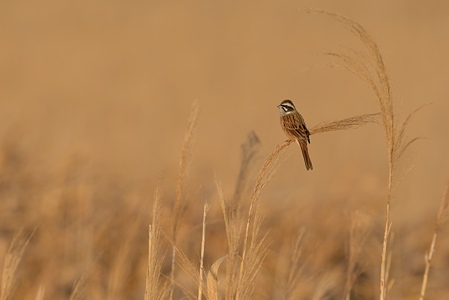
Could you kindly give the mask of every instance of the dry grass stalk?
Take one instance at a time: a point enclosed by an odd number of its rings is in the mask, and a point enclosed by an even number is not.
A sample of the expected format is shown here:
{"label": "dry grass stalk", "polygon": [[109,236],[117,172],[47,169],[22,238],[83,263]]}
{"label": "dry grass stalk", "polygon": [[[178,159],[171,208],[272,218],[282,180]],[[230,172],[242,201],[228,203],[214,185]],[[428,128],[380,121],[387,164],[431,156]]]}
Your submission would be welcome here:
{"label": "dry grass stalk", "polygon": [[[245,186],[247,182],[250,168],[252,166],[259,143],[257,136],[253,133],[250,133],[247,141],[242,147],[242,160],[238,179],[234,196],[231,201],[226,201],[220,183],[216,180],[218,195],[222,208],[225,223],[229,249],[227,258],[226,299],[250,299],[253,292],[256,277],[267,250],[266,237],[258,238],[258,232],[260,228],[261,219],[257,211],[259,197],[261,192],[270,178],[274,170],[279,155],[293,141],[286,141],[277,147],[266,160],[259,173],[251,198],[246,226],[243,249],[241,259],[239,253],[241,246],[241,232],[243,224],[243,219],[241,215],[241,197]],[[207,279],[213,284],[212,277]],[[251,223],[252,225],[252,234],[250,235]]]}
{"label": "dry grass stalk", "polygon": [[229,300],[234,299],[235,295],[236,284],[238,273],[239,252],[240,246],[240,235],[243,222],[241,218],[236,216],[240,215],[236,209],[235,213],[231,213],[232,209],[229,207],[229,203],[226,201],[221,185],[217,179],[215,179],[217,190],[218,197],[221,205],[224,217],[226,232],[228,243],[228,252],[226,280],[226,292],[225,299]]}
{"label": "dry grass stalk", "polygon": [[29,243],[31,238],[34,234],[35,230],[27,236],[22,229],[15,234],[8,249],[5,255],[3,267],[0,296],[0,300],[6,300],[11,299],[15,289],[15,284],[17,273],[16,275],[17,269],[21,261],[26,248]]}
{"label": "dry grass stalk", "polygon": [[217,300],[219,299],[218,286],[218,272],[219,268],[222,263],[228,256],[223,256],[214,262],[211,267],[210,270],[207,275],[207,299],[210,300]]}
{"label": "dry grass stalk", "polygon": [[[390,279],[390,275],[392,258],[392,247],[394,242],[395,236],[394,231],[389,234],[389,243],[388,241],[389,248],[387,253],[386,264],[385,278],[386,286],[386,291],[388,292],[393,288],[395,281],[394,277]],[[390,233],[391,228],[391,224],[389,230]]]}
{"label": "dry grass stalk", "polygon": [[205,202],[203,213],[202,231],[201,250],[200,263],[199,278],[198,287],[199,285],[198,292],[198,300],[201,300],[202,296],[203,281],[204,265],[204,261],[205,241],[206,225],[206,221],[207,213],[209,209],[209,205]]}
{"label": "dry grass stalk", "polygon": [[[276,147],[274,151],[268,156],[259,172],[251,198],[245,230],[245,234],[243,242],[242,259],[241,257],[239,277],[237,284],[237,294],[236,299],[238,300],[240,295],[245,296],[252,292],[248,290],[249,286],[243,287],[243,284],[248,284],[248,282],[244,282],[244,272],[249,269],[244,265],[246,264],[250,265],[251,262],[256,265],[259,263],[250,261],[256,258],[252,257],[247,261],[248,245],[250,229],[253,217],[258,214],[258,209],[260,194],[272,176],[277,167],[277,164],[279,156],[294,140],[287,140]],[[255,246],[250,248],[251,254],[257,253],[262,254],[266,249],[259,242],[265,241],[265,237],[261,241],[257,242]],[[257,222],[253,222],[253,225],[256,230],[261,225]],[[253,235],[253,241],[257,238]],[[240,291],[245,291],[242,293],[238,292]]]}
{"label": "dry grass stalk", "polygon": [[[109,276],[107,291],[107,299],[113,300],[126,298],[126,285],[133,271],[130,261],[132,260],[132,251],[135,245],[133,243],[140,230],[140,225],[142,221],[143,214],[139,214],[136,218],[130,221],[127,227],[128,234],[123,239],[117,255],[114,260]],[[158,187],[155,193],[159,193]]]}
{"label": "dry grass stalk", "polygon": [[420,300],[424,300],[430,270],[431,264],[432,259],[435,252],[436,241],[440,230],[442,226],[446,223],[448,219],[449,207],[449,185],[448,183],[444,197],[442,199],[437,216],[433,237],[430,246],[428,253],[426,253],[425,258],[425,271],[424,271],[422,283],[420,295]]}
{"label": "dry grass stalk", "polygon": [[416,109],[410,113],[397,129],[395,132],[396,136],[393,154],[393,160],[394,162],[398,161],[408,147],[421,138],[417,137],[410,139],[407,140],[405,134],[407,126],[411,120],[414,115],[429,104],[424,104]]}
{"label": "dry grass stalk", "polygon": [[351,290],[355,282],[363,270],[364,261],[360,261],[360,257],[365,244],[369,236],[369,232],[371,228],[370,221],[367,216],[356,210],[351,216],[348,249],[348,266],[346,275],[345,290],[345,299],[349,300],[350,298]]}
{"label": "dry grass stalk", "polygon": [[[260,146],[260,141],[258,137],[252,130],[248,135],[245,143],[241,145],[241,149],[242,157],[239,172],[233,197],[231,203],[231,209],[235,210],[239,210],[240,201],[249,181],[250,173],[254,164],[257,152]],[[230,211],[231,213],[235,213],[234,211]]]}
{"label": "dry grass stalk", "polygon": [[262,217],[259,211],[257,210],[254,216],[250,243],[245,256],[245,259],[242,258],[240,269],[238,286],[237,290],[236,299],[255,299],[254,292],[256,285],[258,276],[261,268],[269,249],[269,244],[267,241],[268,232],[261,237],[259,237],[260,228],[262,223]]}
{"label": "dry grass stalk", "polygon": [[342,67],[350,71],[367,83],[379,102],[380,108],[388,143],[389,143],[388,149],[392,151],[394,140],[394,120],[392,94],[389,79],[381,53],[375,41],[364,27],[353,20],[342,15],[318,9],[309,9],[307,12],[324,14],[336,20],[341,24],[347,27],[352,33],[358,37],[365,47],[367,51],[367,55],[357,51],[349,49],[348,53],[343,52],[335,53],[334,52],[326,53],[328,55],[337,57],[342,61],[343,65],[335,65],[338,67]]}
{"label": "dry grass stalk", "polygon": [[298,232],[295,242],[293,243],[292,252],[289,263],[287,277],[285,281],[286,284],[284,288],[284,292],[283,299],[296,299],[294,293],[295,290],[298,285],[300,276],[301,275],[300,262],[301,254],[302,256],[304,242],[306,229],[303,226]]}
{"label": "dry grass stalk", "polygon": [[165,257],[161,247],[161,234],[162,232],[160,219],[162,214],[161,201],[162,196],[161,189],[161,184],[159,180],[153,197],[153,209],[152,213],[153,217],[152,223],[149,227],[149,238],[148,267],[146,279],[145,294],[145,300],[161,299],[164,292],[161,288],[160,281],[161,268]]}
{"label": "dry grass stalk", "polygon": [[[184,252],[182,252],[179,248],[175,247],[177,258],[177,263],[184,272],[197,284],[200,282],[200,275],[199,275],[197,267],[191,262]],[[177,283],[177,285],[181,288],[184,293],[185,297],[187,297],[190,299],[197,299],[197,293],[190,288],[191,287],[181,283]]]}
{"label": "dry grass stalk", "polygon": [[334,19],[347,28],[361,41],[365,49],[366,53],[350,49],[340,52],[330,52],[326,54],[340,60],[341,64],[330,65],[333,67],[341,67],[351,72],[357,76],[367,84],[377,99],[379,104],[386,136],[388,163],[388,184],[385,215],[385,221],[381,261],[380,284],[380,299],[383,300],[387,298],[386,279],[386,271],[388,240],[391,227],[390,214],[390,207],[392,198],[394,173],[397,162],[406,149],[418,139],[405,140],[404,133],[407,125],[411,117],[416,111],[411,113],[399,127],[396,126],[393,105],[392,93],[389,79],[381,53],[375,41],[363,26],[351,19],[338,14],[316,9],[309,9],[307,12],[323,14]]}
{"label": "dry grass stalk", "polygon": [[216,179],[216,185],[225,223],[228,243],[227,273],[226,276],[226,299],[234,299],[236,292],[240,258],[239,253],[241,246],[241,232],[243,227],[242,206],[242,199],[248,184],[252,168],[255,162],[256,155],[260,145],[259,139],[254,132],[249,132],[246,142],[242,146],[242,156],[239,173],[233,197],[229,200],[225,199],[221,186]]}
{"label": "dry grass stalk", "polygon": [[[262,191],[270,179],[277,167],[277,163],[280,155],[294,140],[287,140],[277,146],[267,158],[259,171],[258,175],[253,192],[251,196],[251,200],[250,205],[256,205],[260,197]],[[250,207],[249,214],[249,218],[248,216],[249,222],[252,215],[250,214],[255,210]]]}
{"label": "dry grass stalk", "polygon": [[184,139],[179,168],[176,190],[176,196],[173,212],[173,214],[172,243],[173,241],[171,270],[170,274],[171,282],[170,299],[173,299],[175,271],[176,257],[176,251],[175,249],[180,222],[186,210],[188,202],[185,193],[188,175],[192,158],[194,144],[198,125],[199,107],[198,101],[195,100],[192,107],[188,123],[188,127]]}
{"label": "dry grass stalk", "polygon": [[317,125],[310,129],[310,135],[321,133],[333,131],[342,130],[355,129],[370,123],[378,123],[378,117],[381,113],[373,113],[371,114],[365,114],[344,119],[330,122],[324,122]]}

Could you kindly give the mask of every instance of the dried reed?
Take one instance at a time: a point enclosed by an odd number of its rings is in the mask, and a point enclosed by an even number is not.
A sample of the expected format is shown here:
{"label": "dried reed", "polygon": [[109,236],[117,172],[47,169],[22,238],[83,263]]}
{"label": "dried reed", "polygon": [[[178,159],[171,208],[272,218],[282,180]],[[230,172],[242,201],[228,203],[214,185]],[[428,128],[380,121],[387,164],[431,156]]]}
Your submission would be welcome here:
{"label": "dried reed", "polygon": [[[240,263],[240,270],[237,285],[237,291],[239,292],[244,283],[246,286],[249,282],[244,282],[244,272],[249,269],[246,265],[252,263],[254,258],[252,255],[260,251],[262,255],[266,249],[260,244],[265,238],[256,242],[256,246],[248,248],[248,244],[251,224],[256,231],[260,225],[260,219],[256,217],[253,223],[253,216],[258,216],[259,199],[262,191],[272,176],[277,167],[277,163],[280,155],[294,140],[287,140],[276,147],[272,153],[268,156],[259,172],[251,197],[247,220],[246,223],[241,262]],[[252,291],[242,288],[245,291],[244,296],[249,295]],[[251,254],[247,262],[247,252]],[[238,293],[236,299],[238,300],[241,294]],[[257,237],[252,236],[253,241]],[[254,273],[259,269],[255,268]],[[257,261],[256,265],[261,261]],[[247,299],[246,297],[241,299]],[[250,285],[247,286],[249,289]],[[254,277],[252,277],[253,281]]]}
{"label": "dried reed", "polygon": [[186,185],[192,159],[193,149],[198,125],[199,107],[199,103],[195,100],[192,106],[188,123],[188,128],[185,135],[182,149],[176,188],[176,197],[173,209],[173,218],[172,237],[171,237],[173,245],[172,252],[172,259],[170,277],[171,280],[170,299],[173,299],[175,276],[176,254],[176,242],[181,220],[187,208],[188,200],[185,194]]}
{"label": "dried reed", "polygon": [[[197,284],[200,282],[200,275],[197,268],[189,259],[184,252],[181,251],[178,247],[174,247],[177,255],[177,263],[180,267],[185,273],[187,275]],[[186,297],[190,299],[197,299],[197,292],[196,292],[189,286],[180,282],[176,284],[181,288],[181,289]]]}
{"label": "dried reed", "polygon": [[[228,202],[225,197],[220,182],[215,178],[215,182],[217,189],[217,193],[222,209],[228,243],[227,267],[226,278],[226,288],[225,299],[229,300],[234,298],[236,293],[236,279],[238,275],[238,268],[240,244],[241,237],[240,236],[243,223],[242,219],[239,217],[240,211],[239,209],[235,210],[230,207]],[[209,285],[209,275],[208,277],[208,287]],[[217,278],[215,276],[210,279]],[[235,211],[235,214],[230,212]],[[214,276],[214,273],[210,274]]]}
{"label": "dried reed", "polygon": [[299,277],[301,273],[300,264],[300,258],[302,254],[304,245],[305,233],[306,231],[304,226],[298,232],[294,243],[292,247],[292,253],[290,257],[290,264],[289,262],[287,277],[285,281],[286,284],[284,288],[285,290],[283,297],[283,299],[296,299],[294,293],[295,289],[298,285]]}
{"label": "dried reed", "polygon": [[390,212],[391,201],[393,197],[393,183],[395,170],[398,160],[404,152],[411,144],[417,140],[416,138],[409,140],[405,139],[405,130],[409,121],[416,111],[411,113],[399,127],[396,125],[391,87],[390,82],[381,53],[375,41],[364,27],[355,21],[339,14],[333,13],[318,9],[309,9],[308,12],[322,14],[327,16],[335,20],[347,28],[360,40],[364,47],[365,52],[349,49],[339,52],[329,52],[325,54],[338,59],[341,63],[329,65],[332,67],[337,67],[346,69],[354,74],[367,84],[377,99],[379,105],[386,137],[388,164],[388,183],[385,216],[385,222],[382,249],[380,279],[380,299],[383,300],[387,298],[387,283],[386,279],[387,269],[387,257],[388,241],[391,229]]}
{"label": "dried reed", "polygon": [[221,298],[219,298],[218,287],[218,272],[219,268],[222,263],[228,256],[223,256],[214,262],[211,267],[207,275],[207,299],[210,300],[217,300]]}
{"label": "dried reed", "polygon": [[349,234],[348,251],[348,265],[346,274],[345,289],[345,299],[349,300],[350,298],[352,287],[364,268],[364,261],[360,260],[360,257],[365,244],[369,236],[369,232],[371,228],[370,223],[369,217],[356,210],[351,216],[350,224],[349,228],[350,230]]}
{"label": "dried reed", "polygon": [[330,122],[324,122],[319,124],[315,126],[310,129],[310,135],[321,133],[333,131],[342,130],[355,129],[370,123],[378,123],[378,118],[381,113],[374,113],[370,114],[365,114],[344,119]]}
{"label": "dried reed", "polygon": [[202,231],[201,248],[200,265],[199,272],[198,293],[198,300],[201,300],[203,291],[203,283],[204,263],[205,242],[206,226],[206,219],[209,208],[208,202],[204,204],[203,214]]}
{"label": "dried reed", "polygon": [[260,145],[259,139],[254,132],[249,132],[246,142],[242,145],[241,150],[242,156],[239,173],[236,184],[235,190],[233,196],[230,200],[226,200],[220,184],[216,179],[216,185],[225,223],[228,242],[227,271],[226,277],[226,299],[235,299],[237,292],[237,280],[239,272],[239,264],[240,258],[239,254],[241,246],[241,236],[244,220],[242,213],[242,198],[247,188],[251,172],[254,166],[256,155]]}
{"label": "dried reed", "polygon": [[161,202],[162,195],[161,190],[161,183],[159,179],[153,197],[152,223],[149,227],[149,240],[148,265],[145,289],[145,300],[162,299],[165,290],[161,286],[160,279],[161,269],[165,256],[161,246],[161,236],[162,232],[161,225],[161,217],[162,213]]}
{"label": "dried reed", "polygon": [[449,207],[449,183],[448,183],[444,197],[442,199],[436,219],[434,232],[433,236],[428,253],[426,253],[425,258],[425,271],[424,271],[422,283],[420,295],[420,300],[424,300],[430,270],[431,264],[432,259],[435,252],[436,241],[442,226],[448,221]]}
{"label": "dried reed", "polygon": [[36,229],[30,234],[26,235],[22,229],[15,234],[7,251],[5,255],[2,275],[0,296],[0,300],[7,300],[12,298],[15,289],[16,275],[17,269],[23,257],[23,255],[28,244]]}

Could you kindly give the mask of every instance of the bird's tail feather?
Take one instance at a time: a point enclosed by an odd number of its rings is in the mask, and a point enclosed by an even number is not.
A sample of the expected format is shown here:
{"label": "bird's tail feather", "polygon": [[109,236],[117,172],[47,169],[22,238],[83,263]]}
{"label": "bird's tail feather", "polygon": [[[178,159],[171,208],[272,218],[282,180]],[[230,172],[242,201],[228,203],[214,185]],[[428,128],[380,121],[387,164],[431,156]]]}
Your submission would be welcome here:
{"label": "bird's tail feather", "polygon": [[313,166],[308,152],[307,144],[305,143],[301,143],[301,142],[297,140],[297,142],[301,149],[303,156],[305,164],[307,170],[313,170]]}

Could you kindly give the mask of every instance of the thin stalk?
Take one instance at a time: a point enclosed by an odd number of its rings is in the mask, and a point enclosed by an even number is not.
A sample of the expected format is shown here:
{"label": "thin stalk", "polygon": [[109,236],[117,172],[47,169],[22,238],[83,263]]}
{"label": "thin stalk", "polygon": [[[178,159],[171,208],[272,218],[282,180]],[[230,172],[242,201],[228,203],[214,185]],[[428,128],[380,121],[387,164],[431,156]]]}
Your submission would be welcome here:
{"label": "thin stalk", "polygon": [[388,190],[387,201],[386,205],[385,218],[385,223],[383,240],[381,260],[380,288],[380,300],[385,300],[387,295],[386,284],[387,286],[386,277],[386,268],[388,243],[388,239],[390,232],[391,227],[390,218],[390,209],[392,194],[392,173],[391,168],[389,174]]}
{"label": "thin stalk", "polygon": [[420,295],[420,300],[424,300],[431,264],[432,259],[435,252],[436,241],[440,230],[442,226],[446,223],[448,219],[449,203],[449,185],[448,183],[445,194],[441,202],[436,221],[435,228],[432,240],[429,251],[425,256],[425,263],[426,263]]}
{"label": "thin stalk", "polygon": [[203,282],[204,265],[204,261],[205,243],[206,223],[206,218],[209,207],[209,206],[206,202],[204,205],[202,228],[202,232],[201,251],[200,264],[199,277],[198,300],[202,300],[202,293],[203,285],[202,280]]}

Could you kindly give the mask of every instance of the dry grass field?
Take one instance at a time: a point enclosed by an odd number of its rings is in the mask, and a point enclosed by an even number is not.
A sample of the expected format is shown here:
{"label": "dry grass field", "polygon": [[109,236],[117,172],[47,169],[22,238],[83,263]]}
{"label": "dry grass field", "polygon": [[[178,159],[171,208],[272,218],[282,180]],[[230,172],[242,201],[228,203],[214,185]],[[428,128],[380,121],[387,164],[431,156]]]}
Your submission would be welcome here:
{"label": "dry grass field", "polygon": [[[0,5],[0,252],[1,282],[0,299],[446,299],[449,295],[449,226],[446,222],[449,205],[449,121],[449,22],[447,1],[381,1],[363,4],[352,1],[53,1],[2,1]],[[306,172],[299,147],[287,140],[279,125],[278,103],[291,98],[312,132],[309,151],[315,170]],[[307,8],[318,7],[329,13]]]}

